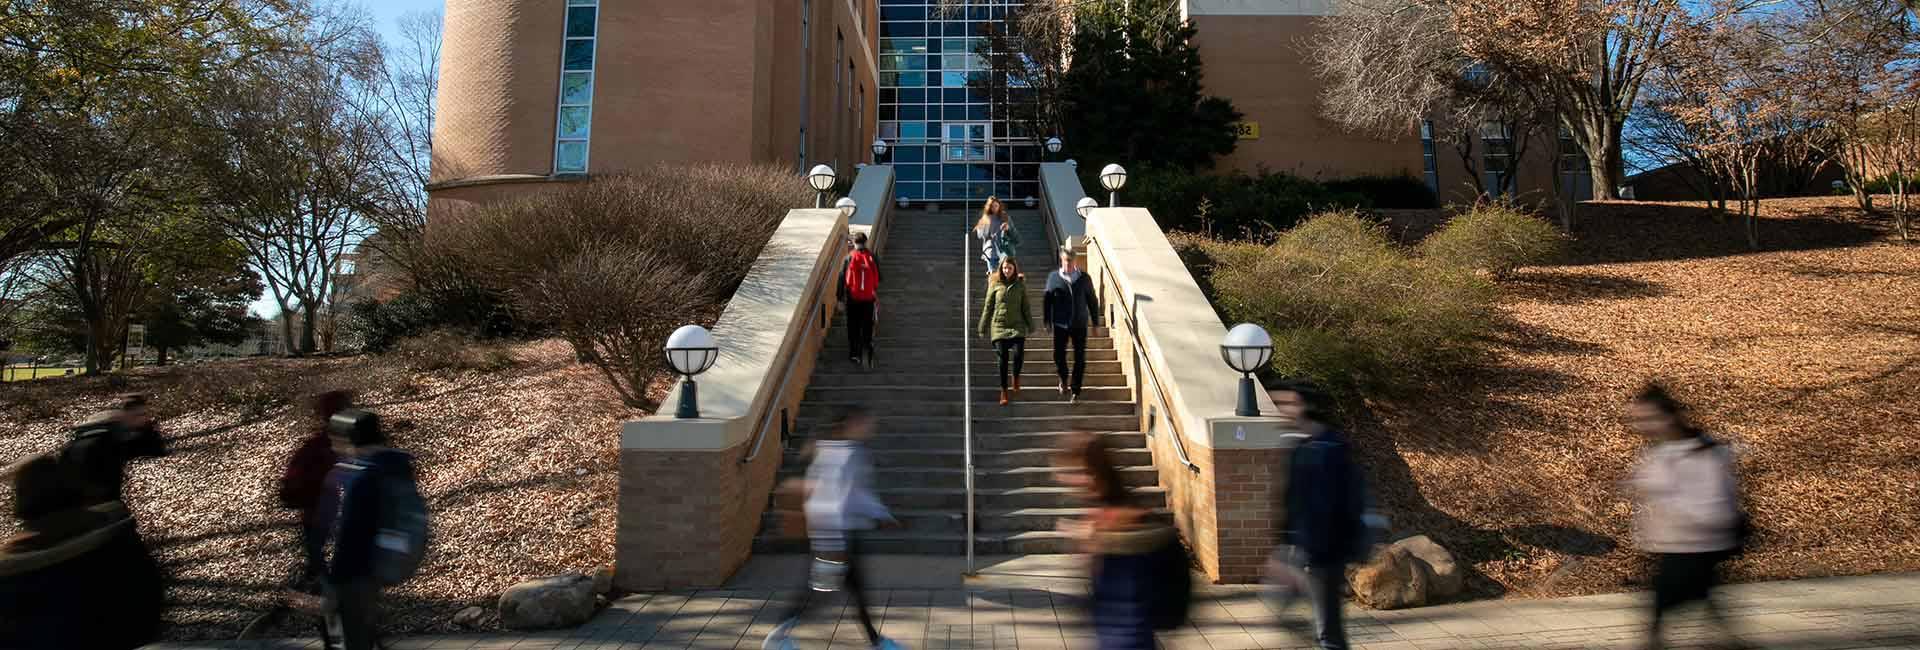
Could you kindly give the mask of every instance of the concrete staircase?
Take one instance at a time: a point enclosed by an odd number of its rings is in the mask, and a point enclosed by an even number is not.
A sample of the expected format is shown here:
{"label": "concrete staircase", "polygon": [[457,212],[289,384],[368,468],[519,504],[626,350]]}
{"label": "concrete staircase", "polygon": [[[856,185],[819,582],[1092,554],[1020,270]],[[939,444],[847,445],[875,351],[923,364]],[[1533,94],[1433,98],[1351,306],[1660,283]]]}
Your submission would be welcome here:
{"label": "concrete staircase", "polygon": [[[868,553],[965,554],[965,512],[963,369],[971,367],[976,481],[976,553],[990,555],[1078,552],[1054,527],[1062,519],[1085,513],[1081,495],[1057,481],[1052,456],[1072,431],[1099,431],[1108,436],[1124,477],[1148,506],[1164,507],[1165,498],[1138,422],[1137,410],[1105,327],[1090,332],[1086,382],[1079,402],[1070,404],[1057,390],[1050,331],[1041,320],[1041,301],[1046,275],[1058,265],[1038,211],[1011,211],[1022,240],[1018,258],[1026,275],[1037,333],[1028,339],[1021,393],[1005,408],[997,404],[997,362],[991,345],[973,334],[973,321],[962,325],[962,261],[972,259],[971,317],[977,320],[987,278],[975,241],[963,244],[963,234],[978,213],[899,211],[879,257],[883,276],[875,341],[877,362],[871,371],[850,362],[843,315],[834,324],[799,411],[780,474],[783,479],[806,472],[800,449],[827,429],[838,410],[856,404],[877,415],[879,426],[873,441],[879,496],[906,525],[901,529],[875,531],[863,539]],[[771,512],[755,549],[764,552],[803,552],[804,543],[775,538]],[[963,344],[972,346],[972,365],[963,360]]]}

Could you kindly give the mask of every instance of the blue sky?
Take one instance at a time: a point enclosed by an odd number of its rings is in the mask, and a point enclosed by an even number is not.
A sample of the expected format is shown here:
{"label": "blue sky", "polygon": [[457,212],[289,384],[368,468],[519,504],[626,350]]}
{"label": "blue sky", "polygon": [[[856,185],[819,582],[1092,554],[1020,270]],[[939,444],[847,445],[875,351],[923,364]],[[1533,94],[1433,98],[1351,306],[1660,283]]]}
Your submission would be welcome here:
{"label": "blue sky", "polygon": [[[398,41],[397,22],[400,17],[409,13],[421,11],[442,10],[444,6],[444,0],[372,0],[356,3],[368,12],[384,40],[390,43]],[[272,297],[270,292],[266,292],[251,305],[251,311],[264,319],[278,314],[279,310]]]}

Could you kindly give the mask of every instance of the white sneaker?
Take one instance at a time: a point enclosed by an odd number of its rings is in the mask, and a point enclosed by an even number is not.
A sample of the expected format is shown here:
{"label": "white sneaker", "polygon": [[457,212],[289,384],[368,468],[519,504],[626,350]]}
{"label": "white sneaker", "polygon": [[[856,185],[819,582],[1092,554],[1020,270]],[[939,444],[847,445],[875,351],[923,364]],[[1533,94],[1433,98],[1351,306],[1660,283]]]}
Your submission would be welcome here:
{"label": "white sneaker", "polygon": [[762,650],[797,650],[798,646],[790,636],[793,629],[798,623],[798,619],[790,619],[780,624],[770,633],[763,643]]}

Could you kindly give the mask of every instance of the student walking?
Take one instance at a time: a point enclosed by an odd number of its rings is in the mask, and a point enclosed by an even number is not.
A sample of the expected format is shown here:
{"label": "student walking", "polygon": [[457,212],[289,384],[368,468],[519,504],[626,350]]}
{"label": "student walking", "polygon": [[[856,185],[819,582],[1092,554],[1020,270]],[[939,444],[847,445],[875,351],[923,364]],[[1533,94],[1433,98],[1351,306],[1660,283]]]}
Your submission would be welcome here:
{"label": "student walking", "polygon": [[1687,422],[1685,407],[1660,385],[1649,384],[1634,397],[1629,406],[1630,425],[1648,441],[1629,482],[1638,505],[1634,523],[1636,542],[1653,559],[1653,603],[1648,648],[1664,648],[1663,626],[1674,608],[1693,602],[1701,603],[1729,646],[1741,647],[1738,636],[1711,594],[1719,582],[1718,565],[1739,551],[1749,525],[1739,503],[1739,490],[1734,472],[1735,460],[1730,450]]}
{"label": "student walking", "polygon": [[423,556],[427,529],[426,513],[415,482],[412,456],[388,447],[388,440],[377,415],[366,411],[348,410],[333,415],[328,429],[341,461],[328,476],[320,512],[334,515],[324,523],[331,532],[325,580],[327,601],[338,623],[345,650],[372,650],[378,647],[381,589],[401,583],[417,569]]}
{"label": "student walking", "polygon": [[95,414],[75,427],[71,440],[59,451],[59,463],[62,469],[71,473],[74,485],[83,492],[87,504],[121,501],[126,465],[136,459],[167,456],[165,440],[159,432],[144,395],[130,394],[121,396],[113,409]]}
{"label": "student walking", "polygon": [[344,391],[329,391],[312,397],[312,408],[318,424],[287,460],[277,495],[283,507],[296,510],[300,515],[302,548],[305,562],[303,580],[316,580],[325,570],[324,551],[329,531],[321,524],[323,518],[318,511],[328,474],[339,459],[334,450],[332,439],[328,432],[328,423],[332,417],[350,406],[350,395]]}
{"label": "student walking", "polygon": [[1174,527],[1133,502],[1101,434],[1075,433],[1056,459],[1062,482],[1081,490],[1093,511],[1082,521],[1062,521],[1061,530],[1077,539],[1089,559],[1091,617],[1099,650],[1153,650],[1156,646],[1155,631],[1177,627],[1185,622],[1191,599],[1191,569]]}
{"label": "student walking", "polygon": [[[1089,328],[1098,326],[1099,308],[1091,278],[1077,267],[1074,251],[1069,247],[1062,247],[1059,252],[1060,268],[1056,273],[1049,273],[1043,296],[1043,319],[1052,327],[1054,358],[1060,393],[1077,402],[1084,383],[1086,350]],[[1072,366],[1067,365],[1067,348],[1070,343],[1073,350]]]}
{"label": "student walking", "polygon": [[874,470],[866,442],[874,435],[875,419],[868,413],[856,407],[842,413],[826,437],[813,446],[814,458],[806,473],[806,496],[803,508],[813,558],[807,580],[783,620],[762,644],[768,650],[787,650],[795,647],[790,634],[811,607],[817,592],[825,593],[845,589],[857,611],[869,644],[878,650],[900,650],[900,644],[881,636],[871,617],[864,594],[864,575],[859,548],[862,535],[873,528],[898,526],[892,515],[874,493]]}
{"label": "student walking", "polygon": [[843,279],[838,288],[838,298],[845,306],[847,315],[850,359],[856,366],[872,367],[874,350],[873,340],[876,312],[877,292],[881,281],[877,258],[868,248],[868,239],[866,233],[855,233],[852,238],[853,248],[844,263],[841,275]]}
{"label": "student walking", "polygon": [[1018,232],[1012,226],[1003,204],[995,197],[988,197],[979,219],[975,224],[974,233],[982,242],[982,253],[981,258],[989,275],[996,273],[1001,259],[1015,257],[1019,240]]}
{"label": "student walking", "polygon": [[[1015,259],[1008,257],[1003,259],[997,272],[990,277],[977,328],[981,336],[990,338],[997,354],[1000,386],[999,404],[1003,406],[1009,403],[1009,389],[1016,395],[1020,389],[1020,375],[1023,369],[1026,335],[1032,330],[1032,320],[1023,276]],[[1012,373],[1009,384],[1009,361]]]}
{"label": "student walking", "polygon": [[1343,650],[1348,647],[1343,620],[1346,565],[1364,560],[1372,545],[1367,519],[1368,501],[1364,478],[1352,461],[1347,438],[1331,425],[1333,410],[1332,400],[1320,390],[1304,383],[1290,385],[1275,395],[1276,406],[1281,414],[1292,419],[1306,439],[1291,452],[1284,504],[1283,543],[1292,545],[1295,560],[1302,563],[1315,613],[1315,643],[1321,650]]}
{"label": "student walking", "polygon": [[53,454],[35,455],[0,472],[13,478],[13,513],[21,523],[19,534],[0,541],[0,648],[15,650],[131,650],[155,641],[161,628],[164,603],[164,577],[138,533],[132,516],[120,501],[95,502],[72,483],[74,472]]}

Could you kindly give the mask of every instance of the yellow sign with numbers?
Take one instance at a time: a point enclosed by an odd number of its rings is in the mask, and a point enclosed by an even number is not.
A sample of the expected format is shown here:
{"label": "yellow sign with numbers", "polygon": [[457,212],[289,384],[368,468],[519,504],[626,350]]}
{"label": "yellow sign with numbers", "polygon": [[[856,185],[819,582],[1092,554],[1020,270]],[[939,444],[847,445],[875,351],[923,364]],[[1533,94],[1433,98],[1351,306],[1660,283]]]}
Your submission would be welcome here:
{"label": "yellow sign with numbers", "polygon": [[1245,140],[1258,140],[1261,136],[1260,126],[1258,122],[1241,122],[1234,125],[1238,135],[1238,139]]}

